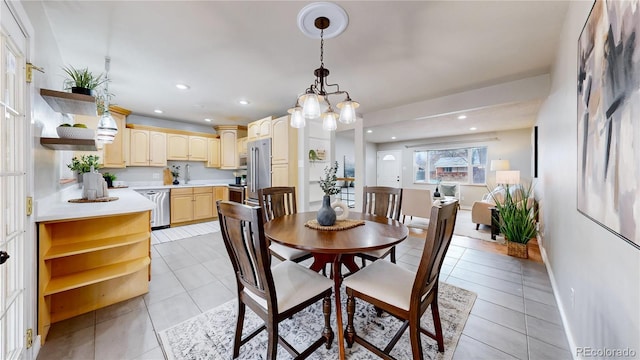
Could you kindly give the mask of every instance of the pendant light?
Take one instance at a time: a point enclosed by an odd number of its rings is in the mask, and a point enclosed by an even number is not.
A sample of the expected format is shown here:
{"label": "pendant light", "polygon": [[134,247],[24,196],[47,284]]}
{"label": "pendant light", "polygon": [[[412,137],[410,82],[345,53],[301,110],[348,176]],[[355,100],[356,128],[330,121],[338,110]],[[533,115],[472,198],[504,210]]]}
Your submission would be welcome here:
{"label": "pendant light", "polygon": [[97,127],[96,134],[96,141],[106,144],[112,144],[118,131],[117,124],[110,113],[109,104],[110,95],[108,90],[109,80],[110,61],[110,57],[106,56],[105,59],[105,68],[106,74],[104,92],[104,110]]}
{"label": "pendant light", "polygon": [[[324,65],[324,45],[325,29],[327,33],[327,38],[335,37],[344,31],[348,23],[348,17],[345,11],[338,5],[327,2],[317,2],[305,6],[298,15],[298,24],[303,33],[311,37],[317,38],[317,33],[319,29],[320,47],[320,67],[314,70],[315,80],[305,91],[303,95],[299,96],[294,107],[288,110],[291,115],[291,126],[297,128],[305,127],[305,119],[311,120],[319,118],[323,119],[323,129],[330,131],[336,130],[337,126],[336,120],[346,124],[353,124],[356,120],[355,110],[360,104],[351,99],[347,91],[340,90],[339,84],[329,84],[326,80],[330,72]],[[336,105],[340,112],[339,117],[332,109],[328,99],[329,95],[346,95],[345,99]],[[322,114],[321,103],[327,104],[327,110]],[[335,91],[331,92],[327,91],[327,87],[335,87]]]}

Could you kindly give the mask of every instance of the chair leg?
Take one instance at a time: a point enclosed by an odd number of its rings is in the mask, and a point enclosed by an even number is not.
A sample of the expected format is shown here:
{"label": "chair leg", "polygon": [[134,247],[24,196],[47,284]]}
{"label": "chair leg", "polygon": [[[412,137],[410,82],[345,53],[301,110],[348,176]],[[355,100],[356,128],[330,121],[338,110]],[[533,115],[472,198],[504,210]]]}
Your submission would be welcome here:
{"label": "chair leg", "polygon": [[438,346],[438,352],[444,352],[444,347],[443,334],[439,312],[437,301],[437,296],[435,296],[433,301],[430,306],[431,306],[432,313],[435,330],[436,339]]}
{"label": "chair leg", "polygon": [[355,340],[356,333],[353,325],[355,309],[355,300],[352,294],[348,294],[347,303],[347,315],[348,317],[347,326],[345,330],[345,337],[348,347],[351,348]]}
{"label": "chair leg", "polygon": [[237,358],[239,355],[239,351],[241,344],[241,339],[246,306],[245,304],[239,301],[238,306],[238,312],[236,328],[233,349],[233,359]]}
{"label": "chair leg", "polygon": [[409,334],[412,352],[414,360],[422,360],[424,359],[422,351],[421,338],[420,339],[421,334],[420,325],[420,318],[418,314],[417,318],[413,318],[409,320]]}
{"label": "chair leg", "polygon": [[366,259],[363,257],[361,257],[361,261],[363,269],[366,265]]}
{"label": "chair leg", "polygon": [[270,315],[267,321],[268,344],[267,355],[267,359],[273,360],[277,360],[277,346],[279,337],[278,330],[278,325],[273,317]]}
{"label": "chair leg", "polygon": [[330,349],[334,335],[333,331],[330,324],[331,306],[331,298],[329,294],[324,297],[323,302],[323,310],[325,325],[322,335],[326,340],[326,349]]}
{"label": "chair leg", "polygon": [[391,256],[390,254],[391,260],[391,262],[395,264],[396,262],[396,249],[394,245],[391,250]]}
{"label": "chair leg", "polygon": [[480,226],[479,222],[477,225],[476,223],[476,230],[479,230],[479,224]]}

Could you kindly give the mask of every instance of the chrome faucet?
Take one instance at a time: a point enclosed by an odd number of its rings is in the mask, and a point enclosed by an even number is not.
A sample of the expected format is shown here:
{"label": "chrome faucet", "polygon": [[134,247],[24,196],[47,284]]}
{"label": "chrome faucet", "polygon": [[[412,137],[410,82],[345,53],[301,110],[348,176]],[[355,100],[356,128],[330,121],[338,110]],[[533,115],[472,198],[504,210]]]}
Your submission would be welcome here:
{"label": "chrome faucet", "polygon": [[191,165],[187,164],[185,166],[185,184],[189,184],[188,183],[190,180],[190,166]]}

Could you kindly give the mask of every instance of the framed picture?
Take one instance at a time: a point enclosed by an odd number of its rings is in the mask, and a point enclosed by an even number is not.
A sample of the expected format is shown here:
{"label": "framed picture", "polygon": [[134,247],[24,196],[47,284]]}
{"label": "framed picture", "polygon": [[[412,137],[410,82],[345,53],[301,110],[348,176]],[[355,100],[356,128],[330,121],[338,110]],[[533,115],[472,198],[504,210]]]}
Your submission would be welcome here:
{"label": "framed picture", "polygon": [[577,205],[578,211],[640,249],[640,35],[637,31],[640,27],[640,10],[638,0],[620,1],[606,1],[596,0],[578,40],[578,65],[577,144],[578,148]]}

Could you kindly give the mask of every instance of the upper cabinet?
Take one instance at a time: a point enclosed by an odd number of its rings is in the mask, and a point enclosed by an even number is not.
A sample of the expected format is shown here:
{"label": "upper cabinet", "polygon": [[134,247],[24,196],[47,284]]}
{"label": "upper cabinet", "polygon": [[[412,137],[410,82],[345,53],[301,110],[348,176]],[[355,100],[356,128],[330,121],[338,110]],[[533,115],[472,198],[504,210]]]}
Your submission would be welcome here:
{"label": "upper cabinet", "polygon": [[208,158],[207,153],[207,137],[180,134],[169,133],[167,136],[167,160],[207,161]]}
{"label": "upper cabinet", "polygon": [[129,139],[130,137],[130,166],[159,166],[163,167],[167,165],[166,146],[167,139],[165,133],[140,129],[130,129]]}
{"label": "upper cabinet", "polygon": [[[95,155],[99,156],[99,162],[102,168],[126,168],[126,154],[128,147],[125,140],[126,118],[130,111],[116,106],[111,106],[110,109],[111,114],[117,125],[118,131],[111,144],[97,144],[97,151],[85,151],[81,148],[77,149],[83,151],[75,151],[74,156],[79,157],[83,155]],[[96,129],[100,118],[96,116],[77,115],[73,117],[75,123],[82,123],[91,129]]]}
{"label": "upper cabinet", "polygon": [[243,126],[229,126],[222,125],[213,127],[217,132],[220,138],[220,169],[237,169],[241,166],[237,143],[237,139],[247,135],[247,128]]}
{"label": "upper cabinet", "polygon": [[242,137],[237,140],[238,148],[238,153],[241,158],[244,157],[246,158],[248,153],[248,137]]}
{"label": "upper cabinet", "polygon": [[247,127],[247,133],[248,141],[252,141],[264,138],[271,138],[271,123],[274,116],[270,116],[259,120],[249,123]]}
{"label": "upper cabinet", "polygon": [[205,166],[207,167],[220,168],[221,164],[220,163],[220,139],[216,138],[208,138],[207,141],[208,155],[207,162]]}

